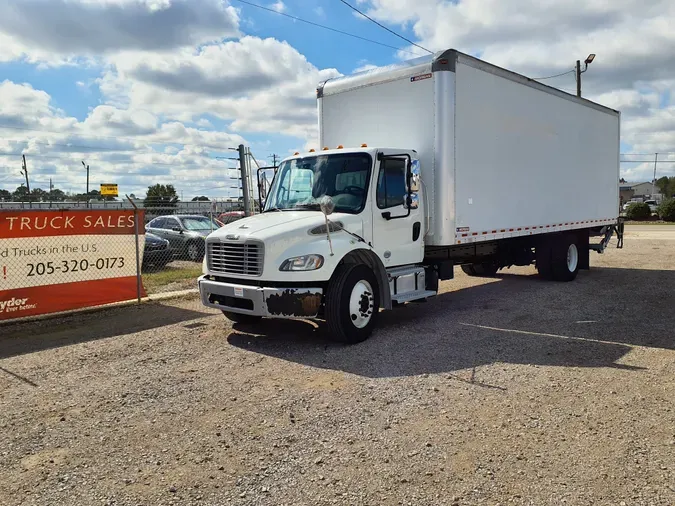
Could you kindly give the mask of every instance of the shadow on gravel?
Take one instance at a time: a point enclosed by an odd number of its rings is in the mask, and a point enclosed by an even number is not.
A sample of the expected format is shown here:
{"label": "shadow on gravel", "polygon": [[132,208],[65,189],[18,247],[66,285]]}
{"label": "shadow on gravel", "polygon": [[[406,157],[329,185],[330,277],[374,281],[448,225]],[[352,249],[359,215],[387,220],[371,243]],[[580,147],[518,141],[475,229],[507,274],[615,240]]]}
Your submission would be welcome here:
{"label": "shadow on gravel", "polygon": [[[368,341],[352,346],[342,346],[330,342],[325,325],[298,321],[270,320],[254,327],[237,326],[227,340],[233,345],[254,352],[316,367],[343,371],[368,377],[390,377],[450,372],[501,362],[506,363],[569,367],[606,367],[635,371],[641,369],[618,362],[635,346],[675,349],[675,271],[603,268],[594,268],[589,272],[582,272],[573,283],[553,283],[540,280],[537,276],[502,274],[490,283],[444,293],[422,304],[410,304],[394,311],[381,313],[377,330]],[[452,280],[443,286],[452,289]]]}
{"label": "shadow on gravel", "polygon": [[112,309],[33,322],[21,323],[0,327],[0,359],[33,352],[90,341],[134,333],[198,319],[213,315],[212,313],[200,312],[167,305],[150,303],[139,306]]}

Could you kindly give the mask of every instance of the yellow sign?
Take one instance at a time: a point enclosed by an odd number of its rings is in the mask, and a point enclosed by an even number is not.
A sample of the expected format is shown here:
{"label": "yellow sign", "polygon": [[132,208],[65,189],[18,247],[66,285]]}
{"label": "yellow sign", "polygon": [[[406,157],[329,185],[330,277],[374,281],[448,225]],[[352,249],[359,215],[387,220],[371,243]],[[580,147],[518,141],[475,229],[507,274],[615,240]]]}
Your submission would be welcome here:
{"label": "yellow sign", "polygon": [[117,197],[118,195],[118,185],[116,184],[101,184],[100,187],[100,192],[101,196],[108,196]]}

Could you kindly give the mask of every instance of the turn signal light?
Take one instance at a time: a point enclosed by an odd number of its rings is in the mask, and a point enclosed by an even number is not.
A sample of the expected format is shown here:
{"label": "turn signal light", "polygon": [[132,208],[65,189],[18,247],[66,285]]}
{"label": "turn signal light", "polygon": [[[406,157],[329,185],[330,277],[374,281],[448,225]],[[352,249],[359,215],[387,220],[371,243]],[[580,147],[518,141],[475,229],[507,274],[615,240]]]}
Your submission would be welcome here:
{"label": "turn signal light", "polygon": [[339,145],[338,144],[337,149],[343,149],[343,145]]}
{"label": "turn signal light", "polygon": [[330,149],[326,146],[327,147],[323,147],[323,151],[329,150]]}
{"label": "turn signal light", "polygon": [[299,152],[295,152],[294,155],[295,156],[299,155],[300,153]]}
{"label": "turn signal light", "polygon": [[364,143],[360,145],[362,146],[360,147],[364,148],[368,147],[366,143]]}
{"label": "turn signal light", "polygon": [[315,152],[315,149],[311,148],[313,149],[309,149],[310,154],[311,153]]}

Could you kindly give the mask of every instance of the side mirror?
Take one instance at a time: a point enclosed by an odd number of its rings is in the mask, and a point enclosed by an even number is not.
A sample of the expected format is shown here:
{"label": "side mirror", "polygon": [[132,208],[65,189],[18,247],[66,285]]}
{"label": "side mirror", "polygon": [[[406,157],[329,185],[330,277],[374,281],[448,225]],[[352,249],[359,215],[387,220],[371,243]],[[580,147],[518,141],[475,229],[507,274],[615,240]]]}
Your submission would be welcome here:
{"label": "side mirror", "polygon": [[182,229],[179,227],[172,227],[172,230],[176,232],[182,233]]}
{"label": "side mirror", "polygon": [[410,193],[415,193],[420,191],[420,183],[421,177],[420,164],[419,160],[415,159],[409,164],[407,182],[408,180],[408,189]]}
{"label": "side mirror", "polygon": [[327,216],[333,213],[335,205],[332,199],[329,195],[324,195],[319,201],[321,211]]}

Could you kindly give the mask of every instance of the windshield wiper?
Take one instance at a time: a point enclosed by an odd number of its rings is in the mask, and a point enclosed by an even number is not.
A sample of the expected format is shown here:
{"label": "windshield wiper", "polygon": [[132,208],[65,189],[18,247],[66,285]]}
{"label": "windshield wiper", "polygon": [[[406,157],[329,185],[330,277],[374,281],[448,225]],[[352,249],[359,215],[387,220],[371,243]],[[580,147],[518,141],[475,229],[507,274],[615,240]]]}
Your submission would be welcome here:
{"label": "windshield wiper", "polygon": [[279,212],[283,211],[283,209],[276,207],[271,207],[271,208],[264,210],[263,213],[275,211],[279,211]]}
{"label": "windshield wiper", "polygon": [[299,204],[295,205],[292,209],[300,209],[317,210],[321,210],[320,204],[318,203],[305,203],[303,204]]}

